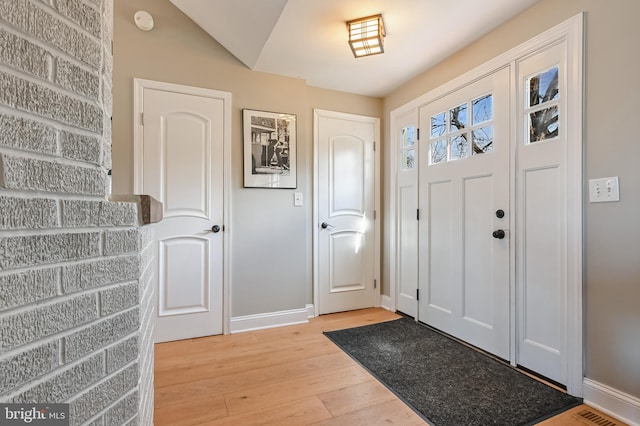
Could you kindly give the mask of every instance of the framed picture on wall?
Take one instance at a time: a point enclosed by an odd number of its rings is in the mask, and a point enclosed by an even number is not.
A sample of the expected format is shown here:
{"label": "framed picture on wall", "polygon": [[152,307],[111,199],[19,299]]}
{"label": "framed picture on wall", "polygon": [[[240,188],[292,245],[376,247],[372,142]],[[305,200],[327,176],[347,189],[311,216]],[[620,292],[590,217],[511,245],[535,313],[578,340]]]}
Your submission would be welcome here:
{"label": "framed picture on wall", "polygon": [[243,109],[243,140],[244,162],[244,187],[259,188],[297,188],[296,155],[296,115],[292,114]]}

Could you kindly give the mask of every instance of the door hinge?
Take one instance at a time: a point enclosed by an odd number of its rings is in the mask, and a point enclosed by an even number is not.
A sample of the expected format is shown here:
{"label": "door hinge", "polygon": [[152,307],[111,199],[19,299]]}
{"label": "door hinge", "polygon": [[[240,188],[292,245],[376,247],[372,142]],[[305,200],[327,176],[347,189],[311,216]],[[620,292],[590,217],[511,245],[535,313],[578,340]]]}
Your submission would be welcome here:
{"label": "door hinge", "polygon": [[377,281],[378,280],[374,279],[374,289],[377,289]]}
{"label": "door hinge", "polygon": [[418,300],[420,300],[419,293],[419,289],[420,288],[416,289],[416,300],[420,301]]}
{"label": "door hinge", "polygon": [[373,145],[373,151],[376,151],[376,143],[374,140]]}
{"label": "door hinge", "polygon": [[420,209],[417,209],[417,214],[416,219],[419,220],[420,220]]}
{"label": "door hinge", "polygon": [[417,140],[420,140],[420,128],[417,128]]}
{"label": "door hinge", "polygon": [[141,125],[144,125],[144,113],[141,113],[140,116],[140,121]]}
{"label": "door hinge", "polygon": [[377,212],[375,209],[373,212],[373,220],[376,220],[377,218]]}

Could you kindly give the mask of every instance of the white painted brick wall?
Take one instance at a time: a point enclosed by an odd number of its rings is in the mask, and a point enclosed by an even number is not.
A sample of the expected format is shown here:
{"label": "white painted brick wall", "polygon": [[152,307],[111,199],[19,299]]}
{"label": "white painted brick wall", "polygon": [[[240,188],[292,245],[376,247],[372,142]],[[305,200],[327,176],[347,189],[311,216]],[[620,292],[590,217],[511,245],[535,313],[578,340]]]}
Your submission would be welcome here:
{"label": "white painted brick wall", "polygon": [[139,283],[140,314],[140,327],[142,331],[138,340],[139,344],[139,363],[141,369],[139,391],[141,396],[147,396],[140,399],[139,418],[139,425],[153,425],[154,378],[153,374],[154,364],[153,321],[155,314],[153,301],[155,261],[154,255],[155,251],[155,225],[144,227],[141,235],[142,259],[141,271]]}
{"label": "white painted brick wall", "polygon": [[113,0],[0,0],[0,402],[70,402],[71,425],[153,425],[153,289],[151,285],[154,266],[153,230],[138,226],[138,213],[134,204],[105,202],[106,175],[111,165],[112,66]]}

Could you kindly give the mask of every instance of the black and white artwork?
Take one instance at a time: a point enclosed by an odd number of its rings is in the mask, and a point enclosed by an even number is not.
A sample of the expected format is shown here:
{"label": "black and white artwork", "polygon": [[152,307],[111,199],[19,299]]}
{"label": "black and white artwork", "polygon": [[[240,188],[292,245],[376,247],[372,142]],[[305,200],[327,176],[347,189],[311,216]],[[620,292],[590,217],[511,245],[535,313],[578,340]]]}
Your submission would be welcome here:
{"label": "black and white artwork", "polygon": [[243,109],[244,181],[244,187],[271,188],[296,188],[296,116],[292,114]]}

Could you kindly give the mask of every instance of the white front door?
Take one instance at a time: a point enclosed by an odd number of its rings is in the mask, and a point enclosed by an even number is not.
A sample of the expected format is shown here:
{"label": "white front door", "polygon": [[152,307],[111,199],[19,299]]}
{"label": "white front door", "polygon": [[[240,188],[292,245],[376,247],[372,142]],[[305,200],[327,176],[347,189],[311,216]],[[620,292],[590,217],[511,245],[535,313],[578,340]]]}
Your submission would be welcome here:
{"label": "white front door", "polygon": [[146,88],[143,93],[143,155],[142,191],[163,203],[163,219],[156,227],[158,269],[157,273],[155,341],[159,342],[204,336],[222,333],[223,225],[223,144],[224,100]]}
{"label": "white front door", "polygon": [[374,142],[379,137],[379,120],[374,118],[315,110],[318,176],[317,213],[317,227],[318,309],[321,314],[371,307],[375,305],[377,290],[375,261],[376,251],[375,190],[376,166]]}
{"label": "white front door", "polygon": [[510,359],[510,327],[509,247],[511,234],[509,228],[509,69],[505,68],[420,108],[420,158],[419,171],[420,193],[419,197],[420,213],[419,320],[505,359]]}
{"label": "white front door", "polygon": [[417,296],[418,282],[418,216],[418,146],[417,142],[418,130],[418,114],[415,110],[398,118],[395,124],[396,132],[395,136],[398,167],[396,190],[397,207],[396,216],[398,220],[396,230],[397,234],[396,253],[391,253],[395,258],[396,265],[397,301],[397,310],[410,316],[416,318],[418,306]]}

